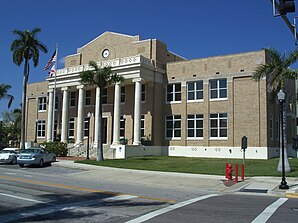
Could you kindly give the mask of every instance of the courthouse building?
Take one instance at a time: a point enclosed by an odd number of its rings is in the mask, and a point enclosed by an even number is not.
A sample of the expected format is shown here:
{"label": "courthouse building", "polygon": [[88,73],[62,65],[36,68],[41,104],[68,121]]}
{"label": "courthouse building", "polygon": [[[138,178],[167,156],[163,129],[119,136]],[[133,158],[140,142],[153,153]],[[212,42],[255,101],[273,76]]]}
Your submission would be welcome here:
{"label": "courthouse building", "polygon": [[[98,105],[97,97],[102,90],[103,116],[102,130],[105,150],[113,150],[113,157],[117,159],[117,153],[126,149],[141,154],[142,150],[149,154],[161,154],[173,156],[219,157],[242,158],[241,139],[245,135],[248,139],[248,148],[246,154],[248,158],[266,159],[279,156],[279,106],[270,96],[267,89],[266,78],[258,82],[251,79],[256,66],[266,63],[270,59],[264,50],[244,53],[188,60],[168,50],[167,45],[156,39],[141,40],[139,36],[131,36],[110,32],[106,32],[77,50],[77,53],[65,57],[65,68],[57,70],[56,83],[56,97],[54,107],[53,102],[54,77],[49,77],[43,82],[29,84],[27,93],[26,134],[26,141],[36,141],[40,143],[51,138],[52,122],[54,126],[54,134],[59,140],[70,143],[72,150],[86,144],[88,132],[88,113],[91,114],[90,123],[90,144],[95,148],[97,139]],[[96,61],[100,67],[110,66],[113,72],[124,77],[124,81],[103,89],[92,86],[83,86],[78,75],[84,70],[89,70],[88,61]],[[296,134],[294,106],[288,106],[288,129],[287,133],[289,146],[291,148],[292,139]],[[295,94],[294,87],[290,87],[287,96],[288,102]],[[51,111],[55,107],[54,123]]]}

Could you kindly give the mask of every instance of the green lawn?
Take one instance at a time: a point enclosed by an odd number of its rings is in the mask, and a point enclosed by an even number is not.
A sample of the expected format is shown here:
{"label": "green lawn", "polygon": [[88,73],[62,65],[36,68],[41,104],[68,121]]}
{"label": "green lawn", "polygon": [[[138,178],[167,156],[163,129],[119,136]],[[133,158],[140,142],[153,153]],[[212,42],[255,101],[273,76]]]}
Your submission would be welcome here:
{"label": "green lawn", "polygon": [[[148,157],[140,157],[124,159],[114,160],[106,160],[102,162],[98,162],[94,160],[87,160],[75,161],[75,162],[87,164],[120,168],[135,169],[145,170],[160,171],[170,172],[193,173],[198,174],[225,175],[225,166],[228,161],[228,163],[237,164],[242,164],[242,160],[234,159],[222,159],[200,158],[172,157],[156,157],[150,156]],[[268,160],[245,160],[245,176],[281,176],[281,174],[276,171],[278,163],[278,159],[272,159]],[[298,177],[298,158],[292,158],[294,159],[289,159],[291,168],[292,169],[291,173],[286,173],[286,176],[293,177]],[[240,174],[240,165],[239,166],[239,176]]]}

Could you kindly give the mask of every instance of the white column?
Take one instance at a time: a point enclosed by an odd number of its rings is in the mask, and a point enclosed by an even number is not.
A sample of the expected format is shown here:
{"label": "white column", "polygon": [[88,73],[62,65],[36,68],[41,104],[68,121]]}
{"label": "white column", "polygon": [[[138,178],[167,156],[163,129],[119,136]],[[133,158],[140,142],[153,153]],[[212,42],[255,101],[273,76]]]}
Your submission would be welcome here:
{"label": "white column", "polygon": [[51,141],[52,133],[52,129],[53,119],[52,121],[53,113],[53,89],[49,89],[51,90],[48,90],[49,96],[48,111],[47,129],[47,141]]}
{"label": "white column", "polygon": [[119,145],[120,143],[120,105],[121,107],[120,100],[121,96],[120,85],[118,82],[116,85],[115,83],[115,87],[114,104],[114,113],[113,130],[113,145]]}
{"label": "white column", "polygon": [[135,94],[134,113],[134,132],[133,141],[133,145],[140,145],[141,143],[140,137],[141,133],[141,80],[143,79],[139,78],[133,79],[133,81],[134,83],[135,81]]}
{"label": "white column", "polygon": [[68,87],[66,87],[61,89],[63,92],[63,98],[62,115],[62,123],[61,138],[61,142],[67,142],[68,138],[68,116],[69,100],[69,96]]}
{"label": "white column", "polygon": [[81,85],[76,88],[79,89],[78,105],[77,120],[77,127],[76,144],[78,145],[83,143],[83,137],[84,119],[84,108],[85,90],[82,88],[85,86]]}
{"label": "white column", "polygon": [[94,133],[94,142],[93,147],[96,148],[97,148],[98,138],[99,124],[98,126],[99,118],[99,110],[100,102],[99,104],[100,100],[100,89],[98,86],[96,89],[96,95],[95,112],[95,124],[94,128],[95,126]]}

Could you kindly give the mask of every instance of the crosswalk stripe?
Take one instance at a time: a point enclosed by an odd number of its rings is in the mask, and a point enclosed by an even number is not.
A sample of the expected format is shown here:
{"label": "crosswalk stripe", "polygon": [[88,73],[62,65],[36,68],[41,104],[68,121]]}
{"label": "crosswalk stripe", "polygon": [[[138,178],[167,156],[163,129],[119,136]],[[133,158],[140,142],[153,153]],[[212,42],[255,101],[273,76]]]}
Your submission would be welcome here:
{"label": "crosswalk stripe", "polygon": [[210,195],[206,195],[195,198],[172,205],[162,209],[149,213],[137,218],[126,222],[127,223],[140,223],[148,220],[160,215],[171,211],[185,206],[196,202],[199,201],[213,197],[218,196],[220,196],[217,194],[208,194]]}
{"label": "crosswalk stripe", "polygon": [[254,223],[265,223],[274,213],[278,208],[288,200],[288,198],[280,198],[269,206],[260,214],[251,222]]}

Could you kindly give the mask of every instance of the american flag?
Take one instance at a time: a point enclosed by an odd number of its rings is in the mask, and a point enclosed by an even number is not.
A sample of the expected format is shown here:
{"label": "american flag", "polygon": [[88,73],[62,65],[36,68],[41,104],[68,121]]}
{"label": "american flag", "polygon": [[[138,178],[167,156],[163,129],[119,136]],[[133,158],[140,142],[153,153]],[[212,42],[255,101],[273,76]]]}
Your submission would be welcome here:
{"label": "american flag", "polygon": [[56,49],[55,51],[50,59],[47,64],[44,68],[44,70],[48,70],[52,64],[56,61]]}
{"label": "american flag", "polygon": [[56,69],[55,68],[55,63],[50,70],[49,72],[48,72],[50,77],[54,77],[53,76],[55,73]]}

